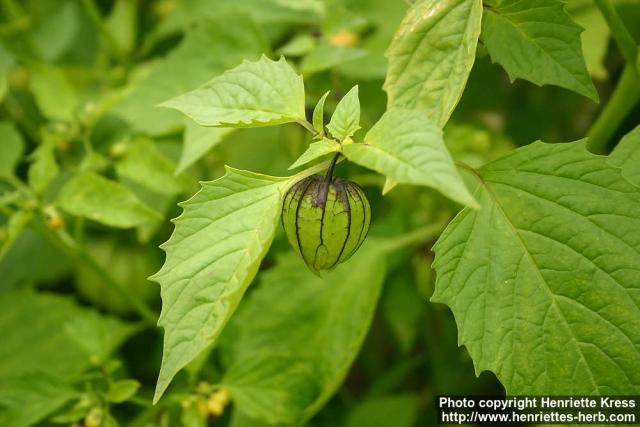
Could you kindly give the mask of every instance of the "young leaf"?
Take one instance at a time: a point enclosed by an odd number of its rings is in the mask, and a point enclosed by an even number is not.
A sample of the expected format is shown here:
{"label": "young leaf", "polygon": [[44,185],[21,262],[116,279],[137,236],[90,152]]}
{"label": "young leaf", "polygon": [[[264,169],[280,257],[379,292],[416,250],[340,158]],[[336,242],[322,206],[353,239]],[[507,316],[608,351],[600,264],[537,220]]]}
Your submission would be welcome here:
{"label": "young leaf", "polygon": [[34,151],[31,156],[32,162],[28,171],[28,178],[29,186],[37,193],[42,193],[47,189],[49,185],[57,175],[59,170],[55,157],[55,144],[51,137],[45,134],[39,146]]}
{"label": "young leaf", "polygon": [[153,221],[162,218],[159,214],[141,203],[130,190],[118,183],[91,172],[79,172],[64,184],[58,196],[57,203],[70,214],[84,217],[112,227],[127,228],[143,224],[149,221]]}
{"label": "young leaf", "polygon": [[221,128],[203,127],[190,120],[187,120],[184,133],[184,137],[182,153],[176,169],[176,174],[184,171],[202,157],[210,150],[218,144],[223,141],[226,135],[234,130],[231,128]]}
{"label": "young leaf", "polygon": [[324,135],[324,106],[326,99],[330,92],[328,90],[320,99],[317,104],[313,111],[312,122],[314,128],[318,133],[320,135]]}
{"label": "young leaf", "polygon": [[482,184],[476,193],[481,205],[481,210],[464,209],[447,228],[435,246],[437,279],[433,300],[450,305],[459,328],[459,342],[466,346],[478,372],[489,369],[495,373],[510,395],[547,393],[553,395],[640,394],[640,288],[640,191],[622,177],[620,169],[607,165],[607,158],[587,153],[584,141],[564,144],[533,143],[482,167],[478,172]]}
{"label": "young leaf", "polygon": [[376,171],[399,183],[429,186],[438,190],[448,197],[460,203],[476,207],[477,203],[469,192],[458,172],[444,144],[441,130],[428,120],[424,112],[405,110],[390,110],[384,114],[366,135],[364,144],[348,144],[343,147],[343,153],[349,160]]}
{"label": "young leaf", "polygon": [[418,396],[408,395],[393,395],[369,398],[356,406],[351,410],[345,424],[345,427],[387,427],[391,426],[398,427],[415,427],[418,416],[419,406],[419,401]]}
{"label": "young leaf", "polygon": [[318,158],[341,150],[341,146],[337,141],[330,139],[324,138],[321,140],[310,144],[308,148],[289,168],[291,170],[306,164]]}
{"label": "young leaf", "polygon": [[32,211],[19,210],[13,213],[9,218],[6,224],[5,235],[0,242],[0,260],[3,259],[16,240],[20,235],[25,227],[28,225],[31,220],[33,215]]}
{"label": "young leaf", "polygon": [[226,175],[217,180],[203,183],[202,189],[193,197],[180,205],[184,208],[182,215],[175,220],[176,227],[170,239],[162,247],[167,253],[165,264],[152,278],[160,284],[163,307],[158,324],[165,329],[163,358],[155,393],[154,402],[159,399],[177,372],[213,343],[235,309],[258,269],[260,262],[266,253],[273,238],[277,225],[281,204],[282,191],[288,180],[228,168]]}
{"label": "young leaf", "polygon": [[360,127],[359,123],[360,119],[360,105],[358,97],[358,86],[356,85],[343,97],[337,105],[333,114],[327,127],[332,136],[340,141],[352,136]]}
{"label": "young leaf", "polygon": [[51,65],[41,64],[34,66],[31,70],[31,86],[33,93],[38,105],[46,117],[51,119],[71,121],[74,117],[74,114],[78,105],[78,94],[62,69]]}
{"label": "young leaf", "polygon": [[184,94],[163,103],[162,106],[177,109],[201,125],[206,126],[246,127],[265,126],[305,120],[305,97],[302,77],[296,74],[283,57],[277,62],[263,56],[260,60],[253,62],[247,61],[215,78],[196,90]]}
{"label": "young leaf", "polygon": [[363,57],[367,56],[368,52],[364,49],[351,47],[338,46],[323,42],[313,48],[304,58],[301,65],[301,70],[305,76],[320,72]]}
{"label": "young leaf", "polygon": [[624,136],[609,157],[609,164],[621,168],[621,173],[623,177],[636,186],[640,187],[640,163],[640,125]]}
{"label": "young leaf", "polygon": [[111,383],[107,392],[106,399],[110,402],[120,403],[124,402],[128,400],[136,394],[141,385],[138,381],[131,379],[125,379]]}
{"label": "young leaf", "polygon": [[415,2],[400,25],[387,53],[389,64],[384,88],[388,95],[388,108],[423,109],[432,121],[440,127],[445,125],[462,94],[468,77],[474,62],[482,15],[482,0],[424,0]]}
{"label": "young leaf", "polygon": [[[222,381],[231,389],[232,399],[240,391],[242,397],[237,400],[238,408],[255,418],[294,425],[302,425],[318,411],[336,391],[344,379],[360,348],[369,328],[380,293],[386,270],[384,245],[369,239],[348,264],[342,264],[322,278],[314,275],[292,253],[280,259],[278,265],[262,275],[261,286],[248,297],[232,321],[231,329],[238,332],[228,344],[234,361]],[[260,359],[270,362],[258,373],[241,369],[247,363],[257,364]],[[292,393],[276,393],[278,382],[293,381],[295,388]],[[283,378],[282,373],[285,359],[290,361],[288,367],[294,378]],[[254,387],[259,389],[274,388],[267,393],[254,393]]]}
{"label": "young leaf", "polygon": [[497,62],[504,67],[512,81],[520,77],[538,85],[551,84],[569,89],[596,101],[600,99],[588,73],[582,53],[580,34],[583,29],[573,22],[564,9],[565,3],[559,0],[538,0],[527,2],[516,0],[490,0],[484,15],[482,25],[482,39],[486,46],[493,62]]}
{"label": "young leaf", "polygon": [[13,175],[14,170],[20,159],[24,150],[24,143],[21,134],[16,129],[13,124],[7,121],[2,121],[0,124],[0,177]]}

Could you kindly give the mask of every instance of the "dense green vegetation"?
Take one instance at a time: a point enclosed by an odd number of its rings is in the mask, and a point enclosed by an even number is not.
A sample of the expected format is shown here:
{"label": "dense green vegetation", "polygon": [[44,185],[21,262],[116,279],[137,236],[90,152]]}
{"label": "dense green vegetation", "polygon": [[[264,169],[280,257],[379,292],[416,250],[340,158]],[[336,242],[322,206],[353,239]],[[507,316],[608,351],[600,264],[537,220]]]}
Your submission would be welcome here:
{"label": "dense green vegetation", "polygon": [[[640,33],[640,4],[634,0],[415,0],[0,0],[0,426],[61,425],[84,426],[284,426],[409,427],[436,423],[435,396],[449,394],[640,395]],[[281,206],[288,190],[310,175],[321,174],[337,159],[333,175],[359,184],[371,206],[356,201],[362,193],[330,193],[331,213],[307,200],[304,244],[297,232],[298,205]],[[371,228],[361,248],[345,261],[361,240],[339,230],[332,235],[308,225],[321,217],[331,232],[345,228],[345,198],[352,205],[346,230],[364,230],[370,214]]]}

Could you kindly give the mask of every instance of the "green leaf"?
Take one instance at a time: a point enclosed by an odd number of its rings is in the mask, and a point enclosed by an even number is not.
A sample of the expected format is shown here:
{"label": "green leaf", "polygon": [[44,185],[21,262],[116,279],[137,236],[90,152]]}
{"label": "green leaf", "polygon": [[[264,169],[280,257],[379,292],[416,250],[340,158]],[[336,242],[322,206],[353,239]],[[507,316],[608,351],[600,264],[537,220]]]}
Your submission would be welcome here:
{"label": "green leaf", "polygon": [[6,225],[5,236],[0,241],[0,260],[2,260],[13,245],[24,229],[32,219],[33,213],[29,211],[20,210],[13,213],[9,218]]}
{"label": "green leaf", "polygon": [[311,405],[318,396],[320,386],[316,381],[312,366],[298,360],[293,356],[258,352],[249,356],[240,363],[235,363],[226,373],[222,381],[229,390],[235,403],[250,417],[263,419],[272,424],[281,422],[290,424],[295,422],[301,408]]}
{"label": "green leaf", "polygon": [[301,65],[301,70],[304,75],[309,75],[330,69],[357,59],[367,56],[367,52],[365,49],[349,47],[337,46],[324,42],[313,48],[304,58]]}
{"label": "green leaf", "polygon": [[340,151],[342,146],[336,141],[331,139],[323,138],[322,140],[312,143],[308,148],[289,168],[291,170],[299,167],[328,154]]}
{"label": "green leaf", "polygon": [[110,384],[106,395],[106,399],[110,402],[120,403],[124,402],[128,400],[136,394],[141,385],[138,381],[131,379],[125,379],[123,380],[116,381]]}
{"label": "green leaf", "polygon": [[106,26],[111,34],[120,54],[127,54],[131,52],[135,46],[136,40],[138,12],[138,5],[137,1],[125,0],[116,0],[109,16],[106,22]]}
{"label": "green leaf", "polygon": [[[215,13],[215,16],[201,17],[195,24],[188,27],[183,41],[167,57],[145,73],[134,84],[125,99],[116,106],[115,112],[139,132],[154,135],[164,134],[181,129],[184,125],[184,117],[175,111],[155,107],[158,103],[188,91],[200,85],[211,77],[239,64],[243,59],[256,58],[268,49],[261,31],[252,20],[244,15]],[[212,5],[207,1],[208,8]]]}
{"label": "green leaf", "polygon": [[640,188],[640,168],[637,166],[640,165],[640,125],[624,136],[609,157],[609,164],[621,168],[621,173],[623,177],[636,186]]}
{"label": "green leaf", "polygon": [[14,60],[10,53],[2,46],[0,46],[0,101],[4,100],[8,87],[8,76],[11,69],[14,65]]}
{"label": "green leaf", "polygon": [[28,178],[29,186],[37,193],[42,194],[57,175],[59,170],[55,157],[55,141],[49,136],[45,134],[40,144],[30,156],[32,162],[28,171]]}
{"label": "green leaf", "polygon": [[185,129],[182,153],[176,169],[177,173],[183,172],[201,158],[214,147],[224,140],[226,135],[234,130],[231,128],[221,128],[203,127],[188,119]]}
{"label": "green leaf", "polygon": [[[243,396],[236,401],[239,409],[255,418],[289,424],[302,425],[326,403],[340,386],[356,356],[368,331],[377,303],[386,271],[384,245],[370,238],[348,264],[342,264],[322,277],[316,276],[307,269],[299,258],[292,253],[279,259],[277,265],[262,274],[260,286],[246,298],[229,326],[230,333],[224,342],[232,360],[226,379],[242,390]],[[248,364],[258,364],[260,359],[266,362],[256,375],[247,369],[244,376],[237,374]],[[293,382],[293,394],[278,387],[286,381]],[[284,378],[282,372],[287,364],[286,360],[293,378]],[[253,387],[271,389],[263,394],[252,392]],[[237,394],[231,391],[232,399]]]}
{"label": "green leaf", "polygon": [[33,425],[58,409],[77,394],[68,382],[49,374],[45,371],[40,371],[0,380],[0,424],[5,427],[25,427]]}
{"label": "green leaf", "polygon": [[[61,406],[75,394],[70,385],[90,366],[91,356],[78,341],[67,334],[67,326],[71,324],[86,324],[98,328],[93,331],[99,338],[106,329],[113,331],[124,329],[131,330],[129,326],[121,321],[75,305],[70,299],[50,294],[39,294],[32,291],[9,291],[3,293],[0,299],[0,329],[3,333],[0,349],[0,425],[18,427],[35,424]],[[105,357],[121,345],[125,335],[120,335],[121,339],[108,341],[108,345],[103,348]]]}
{"label": "green leaf", "polygon": [[343,153],[349,160],[381,173],[395,182],[400,183],[429,186],[436,189],[448,197],[460,203],[476,207],[477,203],[469,192],[457,171],[443,141],[442,131],[435,125],[429,121],[423,111],[391,110],[384,114],[366,135],[364,144],[348,144],[343,147]]}
{"label": "green leaf", "polygon": [[324,107],[326,99],[331,91],[327,91],[320,99],[316,105],[313,111],[312,120],[314,129],[320,134],[318,135],[324,135]]}
{"label": "green leaf", "polygon": [[32,90],[37,103],[43,114],[50,119],[70,121],[74,119],[74,115],[78,106],[78,96],[75,89],[70,82],[62,69],[51,65],[43,64],[39,64],[31,68],[31,74],[30,78]]}
{"label": "green leaf", "polygon": [[441,127],[447,122],[462,94],[468,77],[474,62],[482,15],[482,0],[423,0],[415,3],[407,13],[398,30],[387,52],[389,63],[384,88],[388,95],[388,109],[393,107],[424,110],[434,123]]}
{"label": "green leaf", "polygon": [[65,53],[77,39],[80,21],[79,16],[81,13],[80,8],[78,3],[73,1],[65,1],[61,2],[53,2],[48,8],[46,7],[39,12],[40,24],[33,30],[33,41],[37,51],[41,58],[47,62],[54,62]]}
{"label": "green leaf", "polygon": [[122,343],[136,331],[132,326],[125,324],[114,318],[106,318],[99,315],[97,313],[89,312],[84,317],[71,319],[65,323],[63,329],[67,335],[73,339],[79,347],[85,350],[93,364],[99,364],[104,363],[111,354],[112,351]]}
{"label": "green leaf", "polygon": [[414,427],[418,418],[418,397],[413,395],[391,395],[379,397],[370,398],[360,403],[353,408],[346,420],[345,427],[360,427],[364,426],[371,427]]}
{"label": "green leaf", "polygon": [[604,63],[609,46],[610,32],[608,25],[594,2],[587,2],[583,3],[575,1],[567,4],[567,11],[577,25],[585,29],[581,35],[581,41],[582,49],[588,71],[592,77],[599,80],[605,80],[608,76],[608,72]]}
{"label": "green leaf", "polygon": [[184,208],[182,215],[175,220],[176,227],[170,239],[162,247],[168,256],[161,270],[151,278],[160,283],[163,306],[158,324],[165,329],[163,359],[155,394],[154,401],[159,399],[177,372],[213,343],[235,309],[256,272],[273,239],[279,217],[283,189],[288,180],[227,168],[227,174],[218,180],[203,183],[202,189],[193,197],[180,205]]}
{"label": "green leaf", "polygon": [[176,109],[182,112],[199,124],[205,126],[249,127],[273,125],[305,120],[305,97],[302,77],[296,74],[283,57],[278,61],[273,61],[264,56],[260,60],[253,62],[247,61],[217,77],[195,90],[179,96],[163,103],[162,106]]}
{"label": "green leaf", "polygon": [[341,141],[353,135],[360,127],[360,105],[358,97],[358,86],[356,85],[343,97],[337,105],[333,114],[327,127],[332,136]]}
{"label": "green leaf", "polygon": [[16,129],[12,123],[7,121],[2,121],[0,124],[0,177],[13,175],[14,170],[20,160],[24,150],[24,144],[22,136]]}
{"label": "green leaf", "polygon": [[465,208],[447,228],[435,246],[437,279],[433,300],[450,305],[459,328],[459,342],[467,347],[478,373],[486,369],[495,373],[510,395],[538,394],[565,395],[631,395],[640,393],[640,225],[640,191],[622,177],[621,169],[608,165],[607,158],[587,153],[584,141],[564,144],[534,143],[482,167],[478,172],[482,182],[476,193],[482,209],[475,211]]}
{"label": "green leaf", "polygon": [[583,29],[573,22],[564,9],[565,3],[558,0],[538,0],[527,2],[516,0],[491,0],[488,4],[482,23],[482,39],[488,50],[493,62],[497,62],[504,67],[512,81],[520,77],[538,85],[551,84],[569,89],[596,101],[600,98],[589,76],[582,53],[580,34]]}
{"label": "green leaf", "polygon": [[143,224],[147,222],[157,220],[161,218],[159,214],[144,205],[136,198],[134,194],[125,187],[118,183],[91,172],[79,172],[66,182],[58,195],[57,203],[70,214],[84,217],[112,227],[127,228]]}
{"label": "green leaf", "polygon": [[127,178],[146,188],[159,194],[174,196],[184,191],[188,183],[184,181],[185,176],[176,176],[175,171],[176,168],[172,161],[159,152],[152,140],[145,138],[135,138],[127,147],[127,151],[124,157],[120,159],[116,164],[116,172],[120,178]]}

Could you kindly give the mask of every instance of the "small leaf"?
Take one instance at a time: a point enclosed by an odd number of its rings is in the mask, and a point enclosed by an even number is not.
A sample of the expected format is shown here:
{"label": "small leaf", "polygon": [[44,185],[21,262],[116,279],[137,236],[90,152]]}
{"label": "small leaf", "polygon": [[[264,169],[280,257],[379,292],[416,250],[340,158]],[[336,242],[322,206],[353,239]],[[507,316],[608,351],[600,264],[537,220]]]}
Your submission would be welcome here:
{"label": "small leaf", "polygon": [[343,147],[343,153],[349,160],[376,171],[397,183],[424,185],[434,188],[453,200],[477,208],[477,203],[469,192],[458,172],[444,144],[441,130],[427,119],[423,111],[391,110],[384,114],[366,135],[364,144],[348,144]]}
{"label": "small leaf", "polygon": [[310,144],[306,151],[289,167],[289,170],[297,168],[306,164],[318,158],[341,150],[341,145],[333,139],[324,138],[321,140]]}
{"label": "small leaf", "polygon": [[305,120],[305,98],[303,80],[282,57],[279,61],[273,61],[263,56],[260,60],[253,62],[246,61],[234,68],[213,79],[198,89],[179,96],[163,103],[162,106],[176,109],[182,112],[199,124],[205,126],[251,127],[272,125]]}
{"label": "small leaf", "polygon": [[419,109],[425,111],[428,117],[439,127],[444,127],[462,94],[474,62],[482,15],[482,0],[424,0],[415,2],[404,18],[387,52],[389,63],[384,88],[388,95],[388,109],[394,108]]}
{"label": "small leaf", "polygon": [[640,156],[640,124],[621,139],[621,140],[609,157],[609,164],[621,168],[621,173],[623,177],[636,186],[640,187]]}
{"label": "small leaf", "polygon": [[231,128],[223,128],[203,127],[188,119],[185,129],[182,153],[176,169],[176,173],[183,172],[201,158],[214,147],[224,140],[226,135],[234,130]]}
{"label": "small leaf", "polygon": [[484,14],[482,25],[482,39],[488,50],[493,62],[497,62],[504,67],[512,81],[519,77],[539,85],[550,84],[570,89],[595,101],[599,99],[598,94],[588,73],[582,52],[580,34],[583,29],[573,22],[565,10],[565,2],[558,0],[537,0],[529,2],[518,0],[494,0],[487,2],[488,6]]}
{"label": "small leaf", "polygon": [[154,401],[159,399],[177,372],[213,343],[235,309],[256,272],[273,239],[277,225],[282,201],[282,191],[288,180],[228,168],[226,175],[217,180],[203,183],[202,189],[193,197],[180,205],[184,208],[182,215],[175,220],[176,227],[170,239],[162,247],[168,256],[161,270],[151,278],[160,283],[163,306],[158,324],[165,329],[162,366],[159,375]]}
{"label": "small leaf", "polygon": [[0,124],[0,177],[13,175],[15,168],[20,160],[24,150],[24,144],[22,136],[16,129],[13,124],[7,121],[2,121]]}
{"label": "small leaf", "polygon": [[331,91],[327,91],[320,99],[314,109],[312,119],[314,129],[318,132],[319,135],[324,135],[324,106],[326,99]]}
{"label": "small leaf", "polygon": [[128,400],[136,394],[139,389],[141,384],[137,381],[132,379],[126,379],[122,380],[116,381],[110,384],[106,395],[106,399],[110,402],[120,403],[124,402]]}
{"label": "small leaf", "polygon": [[112,227],[127,228],[143,224],[149,221],[157,220],[161,218],[159,214],[142,204],[130,190],[118,183],[91,172],[79,172],[66,182],[60,191],[57,202],[64,210],[71,214],[84,217]]}
{"label": "small leaf", "polygon": [[71,319],[64,324],[62,328],[67,335],[76,342],[79,347],[85,350],[90,357],[91,362],[94,364],[104,363],[115,349],[137,330],[130,325],[124,323],[114,318],[106,318],[101,316],[96,313],[90,312],[81,318]]}
{"label": "small leaf", "polygon": [[360,105],[358,97],[358,86],[356,85],[343,97],[337,105],[333,114],[327,127],[332,136],[341,141],[353,135],[360,127],[359,123],[360,119]]}
{"label": "small leaf", "polygon": [[450,305],[459,328],[459,342],[467,347],[477,372],[488,370],[494,372],[505,387],[508,395],[634,395],[640,393],[640,259],[640,191],[621,176],[621,169],[608,165],[608,158],[588,153],[584,141],[563,144],[534,143],[483,166],[478,172],[482,180],[476,194],[482,206],[480,210],[464,209],[447,228],[435,245],[437,280],[432,300]]}
{"label": "small leaf", "polygon": [[45,134],[39,146],[34,151],[31,156],[32,162],[28,171],[28,176],[29,186],[37,193],[41,194],[46,191],[49,185],[57,175],[59,170],[55,157],[55,143],[52,138]]}

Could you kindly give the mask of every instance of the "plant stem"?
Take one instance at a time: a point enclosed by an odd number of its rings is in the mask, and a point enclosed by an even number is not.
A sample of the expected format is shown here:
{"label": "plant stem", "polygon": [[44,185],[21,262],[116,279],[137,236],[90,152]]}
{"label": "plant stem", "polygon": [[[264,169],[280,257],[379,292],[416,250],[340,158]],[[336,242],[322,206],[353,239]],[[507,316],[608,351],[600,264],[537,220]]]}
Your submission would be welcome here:
{"label": "plant stem", "polygon": [[621,77],[612,95],[607,104],[588,132],[588,141],[587,146],[593,153],[602,154],[606,152],[608,142],[625,118],[640,99],[640,80],[634,63],[630,63],[626,65]]}
{"label": "plant stem", "polygon": [[401,235],[389,241],[385,245],[385,250],[388,252],[392,252],[408,246],[423,243],[439,235],[448,222],[447,220],[440,220],[440,221],[426,225]]}
{"label": "plant stem", "polygon": [[620,50],[629,65],[633,65],[635,67],[638,49],[634,39],[628,31],[618,13],[610,0],[594,0],[596,5],[605,19]]}
{"label": "plant stem", "polygon": [[97,6],[94,0],[82,0],[82,4],[87,14],[108,46],[108,48],[115,56],[119,56],[119,49],[115,39],[106,25],[98,7]]}
{"label": "plant stem", "polygon": [[312,124],[307,120],[306,119],[303,119],[295,121],[302,126],[315,136],[319,133],[314,129],[314,128]]}
{"label": "plant stem", "polygon": [[100,265],[87,253],[81,249],[69,234],[62,229],[55,233],[43,224],[34,220],[34,226],[39,233],[49,241],[64,252],[68,257],[77,259],[93,271],[113,289],[124,297],[149,326],[156,326],[157,315],[147,306],[145,302],[129,292],[125,286],[117,281]]}
{"label": "plant stem", "polygon": [[342,153],[338,152],[337,151],[331,160],[331,163],[330,163],[325,176],[325,180],[328,182],[332,180],[333,172],[336,164]]}

